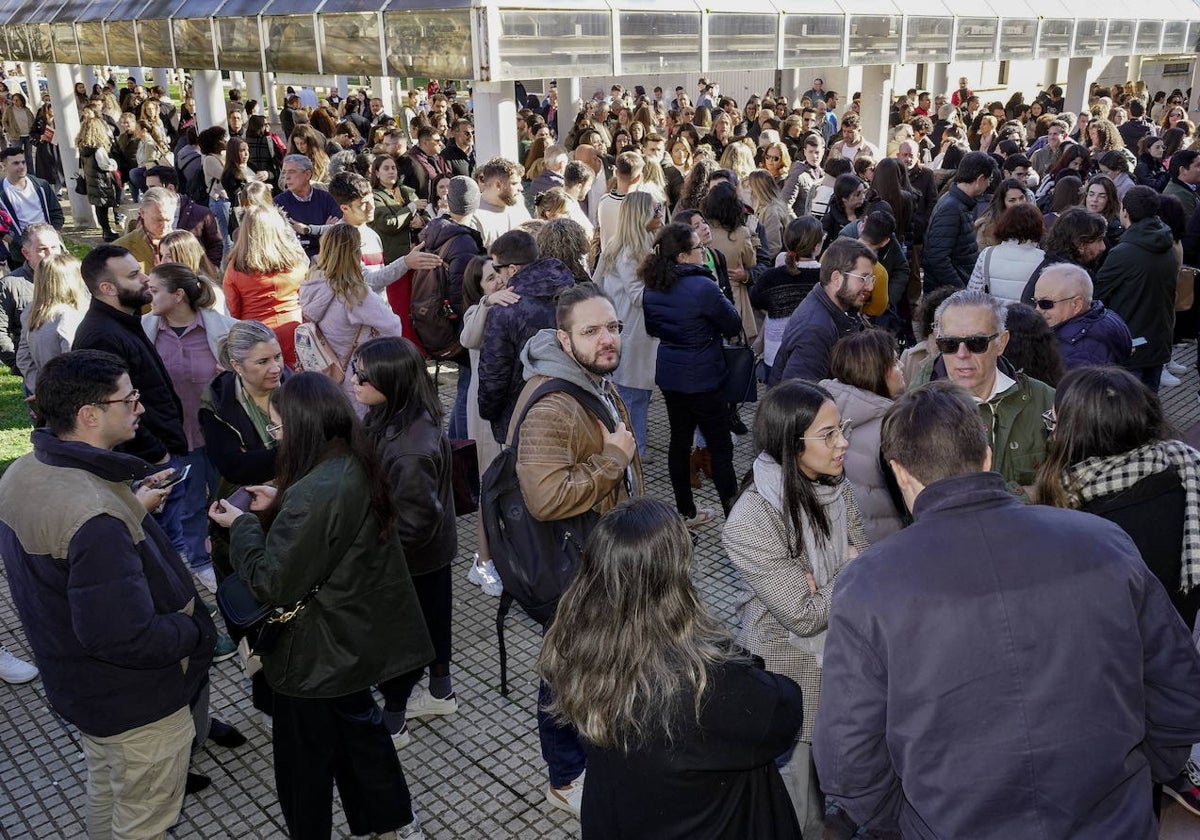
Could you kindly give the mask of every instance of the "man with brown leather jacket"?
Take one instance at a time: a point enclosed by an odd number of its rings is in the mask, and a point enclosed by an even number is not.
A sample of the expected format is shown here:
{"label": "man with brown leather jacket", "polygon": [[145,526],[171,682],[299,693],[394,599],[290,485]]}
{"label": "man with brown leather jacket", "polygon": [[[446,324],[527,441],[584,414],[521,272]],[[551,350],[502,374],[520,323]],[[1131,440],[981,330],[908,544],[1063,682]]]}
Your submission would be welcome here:
{"label": "man with brown leather jacket", "polygon": [[[614,432],[576,397],[565,391],[551,392],[537,401],[524,418],[517,451],[517,475],[526,505],[532,517],[545,521],[564,519],[592,510],[602,514],[630,495],[641,494],[641,466],[626,409],[607,376],[617,368],[621,354],[621,327],[611,300],[591,283],[566,288],[557,298],[556,330],[539,330],[520,352],[527,380],[512,417],[521,418],[525,405],[539,386],[551,378],[565,380],[595,396],[608,412]],[[559,724],[546,710],[551,695],[543,682],[539,691],[538,726],[543,755],[549,767],[550,784],[546,800],[553,807],[579,816],[586,756],[574,728]],[[515,420],[507,438],[512,442]]]}

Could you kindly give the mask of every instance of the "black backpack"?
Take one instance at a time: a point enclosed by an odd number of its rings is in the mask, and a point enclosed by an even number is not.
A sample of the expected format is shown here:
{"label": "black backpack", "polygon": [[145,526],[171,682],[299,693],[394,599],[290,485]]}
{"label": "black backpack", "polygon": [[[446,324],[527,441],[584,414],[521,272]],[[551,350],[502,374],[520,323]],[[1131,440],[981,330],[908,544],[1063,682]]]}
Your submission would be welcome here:
{"label": "black backpack", "polygon": [[182,183],[180,192],[187,196],[194,202],[205,207],[209,207],[209,191],[203,170],[203,163],[200,155],[196,155],[185,163],[180,172]]}
{"label": "black backpack", "polygon": [[503,632],[504,619],[514,600],[539,624],[546,626],[552,619],[560,597],[575,575],[586,540],[600,516],[591,510],[566,519],[551,521],[538,521],[528,511],[517,478],[517,452],[522,425],[529,410],[545,395],[561,391],[569,393],[601,421],[610,432],[616,428],[611,415],[598,396],[567,380],[550,379],[536,389],[518,418],[511,445],[504,448],[484,473],[481,483],[480,510],[495,566],[504,587],[497,617],[503,694],[507,696],[506,655]]}
{"label": "black backpack", "polygon": [[449,274],[444,252],[448,250],[454,240],[449,240],[437,254],[443,257],[442,263],[432,269],[414,270],[411,283],[411,295],[410,316],[413,327],[428,357],[438,361],[451,361],[463,357],[463,348],[459,341],[462,325],[461,317],[454,309],[449,298]]}

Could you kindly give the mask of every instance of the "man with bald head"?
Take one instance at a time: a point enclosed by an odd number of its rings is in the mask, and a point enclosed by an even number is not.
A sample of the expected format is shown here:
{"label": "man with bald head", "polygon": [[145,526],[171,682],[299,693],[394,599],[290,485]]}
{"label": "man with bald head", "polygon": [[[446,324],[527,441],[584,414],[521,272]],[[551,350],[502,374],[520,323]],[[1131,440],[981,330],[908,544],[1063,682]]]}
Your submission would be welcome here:
{"label": "man with bald head", "polygon": [[1066,368],[1088,365],[1125,365],[1132,353],[1132,341],[1129,329],[1122,318],[1099,301],[1092,300],[1093,284],[1088,271],[1072,263],[1056,263],[1046,268],[1036,282],[1034,302],[1042,316],[1058,337],[1063,363]]}
{"label": "man with bald head", "polygon": [[921,152],[919,142],[909,139],[901,142],[898,147],[896,158],[906,167],[911,187],[917,194],[917,199],[914,204],[912,223],[913,235],[910,265],[912,278],[920,279],[920,262],[929,218],[938,199],[938,187],[933,170],[921,163]]}

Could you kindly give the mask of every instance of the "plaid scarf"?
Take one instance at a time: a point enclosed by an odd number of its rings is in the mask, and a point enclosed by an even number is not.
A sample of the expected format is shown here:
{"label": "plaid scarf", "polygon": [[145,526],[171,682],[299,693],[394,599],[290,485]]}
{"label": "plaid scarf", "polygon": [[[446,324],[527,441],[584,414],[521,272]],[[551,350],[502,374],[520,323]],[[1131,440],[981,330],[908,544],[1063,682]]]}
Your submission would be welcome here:
{"label": "plaid scarf", "polygon": [[1200,582],[1200,452],[1178,440],[1167,440],[1152,443],[1120,455],[1090,458],[1070,467],[1064,484],[1068,494],[1076,505],[1126,490],[1144,478],[1174,467],[1179,474],[1185,491],[1184,536],[1182,558],[1181,591],[1186,593]]}

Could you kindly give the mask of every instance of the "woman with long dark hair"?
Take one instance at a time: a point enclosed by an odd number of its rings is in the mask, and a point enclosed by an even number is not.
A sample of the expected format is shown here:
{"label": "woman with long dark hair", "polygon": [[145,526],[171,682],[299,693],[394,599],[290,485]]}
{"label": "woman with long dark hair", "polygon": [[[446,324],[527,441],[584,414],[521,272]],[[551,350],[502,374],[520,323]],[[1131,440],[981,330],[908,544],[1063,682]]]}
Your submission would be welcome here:
{"label": "woman with long dark hair", "polygon": [[977,246],[981,250],[997,245],[1002,241],[996,234],[996,228],[1004,212],[1015,205],[1029,202],[1028,191],[1023,181],[1013,178],[1008,178],[1003,180],[993,193],[989,204],[975,223]]}
{"label": "woman with long dark hair", "polygon": [[356,400],[368,408],[363,425],[375,441],[396,512],[396,528],[436,655],[429,668],[429,688],[417,685],[424,672],[421,668],[379,684],[385,699],[384,719],[395,742],[401,746],[409,741],[406,718],[449,714],[458,710],[450,672],[452,600],[451,564],[458,550],[452,480],[451,442],[442,429],[442,409],[435,385],[426,368],[424,357],[412,342],[402,336],[371,339],[360,346],[351,360],[350,371]]}
{"label": "woman with long dark hair", "polygon": [[542,647],[539,669],[555,699],[549,709],[578,729],[587,751],[587,782],[584,787],[581,820],[584,840],[643,837],[799,839],[799,830],[774,760],[791,746],[802,717],[799,691],[791,679],[759,670],[734,651],[727,629],[705,608],[692,582],[693,560],[690,536],[669,505],[643,496],[620,504],[600,520],[589,538],[577,573],[563,596]]}
{"label": "woman with long dark hair", "polygon": [[1117,523],[1132,537],[1149,569],[1158,577],[1187,626],[1193,628],[1200,603],[1200,544],[1195,536],[1200,528],[1200,452],[1176,439],[1158,398],[1125,368],[1111,367],[1081,367],[1067,372],[1055,392],[1054,410],[1045,418],[1050,434],[1048,452],[1037,479],[1037,498],[1041,503],[1084,510]]}
{"label": "woman with long dark hair", "polygon": [[701,209],[712,231],[713,241],[712,247],[724,255],[733,295],[734,304],[741,318],[742,326],[748,341],[753,341],[758,332],[757,321],[749,298],[750,272],[756,263],[756,251],[753,235],[747,226],[748,214],[734,186],[726,182],[719,182],[711,186]]}
{"label": "woman with long dark hair", "polygon": [[298,373],[271,395],[271,432],[279,439],[276,486],[251,485],[251,514],[222,501],[213,503],[209,517],[230,530],[232,564],[253,595],[266,604],[297,611],[268,650],[259,647],[264,673],[275,693],[272,735],[276,789],[289,834],[295,840],[328,840],[332,833],[333,785],[338,785],[350,830],[355,835],[396,833],[403,837],[419,836],[419,826],[395,748],[371,692],[371,686],[426,665],[434,656],[395,526],[396,510],[375,449],[342,389],[324,374]]}
{"label": "woman with long dark hair", "polygon": [[825,233],[824,245],[827,246],[841,235],[843,228],[863,217],[868,189],[866,183],[855,174],[847,173],[838,176],[834,183],[833,194],[826,212],[822,219],[822,223]]}
{"label": "woman with long dark hair", "polygon": [[807,294],[819,283],[820,265],[818,258],[822,247],[824,233],[818,220],[807,214],[791,220],[784,233],[785,263],[768,270],[761,275],[750,290],[750,300],[755,309],[765,311],[763,357],[768,369],[774,364],[788,319]]}
{"label": "woman with long dark hair", "polygon": [[697,510],[690,485],[689,461],[694,430],[699,427],[710,450],[713,480],[726,513],[730,509],[737,487],[732,461],[731,412],[720,391],[725,368],[721,337],[733,338],[741,333],[741,320],[735,308],[721,292],[711,271],[703,264],[705,253],[699,235],[688,225],[673,223],[659,230],[651,253],[644,259],[637,273],[646,288],[642,296],[648,334],[659,338],[655,382],[662,391],[670,425],[668,469],[678,511],[689,526],[696,527],[712,519],[711,510]]}
{"label": "woman with long dark hair", "polygon": [[804,724],[795,746],[781,770],[805,837],[821,837],[823,817],[811,755],[812,734],[818,705],[825,636],[834,582],[843,567],[868,546],[851,483],[844,480],[844,460],[849,447],[850,425],[842,417],[828,390],[801,380],[788,380],[772,388],[760,403],[754,427],[756,456],[752,473],[725,525],[722,544],[739,576],[742,608],[738,641],[749,652],[764,659],[767,670],[790,677],[800,684],[804,698]]}

